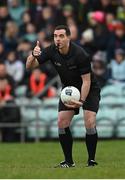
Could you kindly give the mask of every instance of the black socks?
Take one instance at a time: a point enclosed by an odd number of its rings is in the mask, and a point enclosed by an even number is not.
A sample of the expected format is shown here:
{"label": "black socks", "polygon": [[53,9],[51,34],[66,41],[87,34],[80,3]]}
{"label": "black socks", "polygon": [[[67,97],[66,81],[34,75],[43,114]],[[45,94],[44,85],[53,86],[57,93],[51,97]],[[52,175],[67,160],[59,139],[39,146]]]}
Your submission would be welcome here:
{"label": "black socks", "polygon": [[[71,163],[71,164],[73,163],[72,152],[73,140],[69,127],[65,128],[60,128],[59,131],[59,138],[62,149],[65,157],[65,161]],[[86,145],[88,153],[88,161],[93,160],[95,160],[95,156],[97,143],[98,137],[97,133],[96,128],[91,128],[93,129],[87,129],[86,134]]]}
{"label": "black socks", "polygon": [[73,139],[70,131],[69,127],[65,128],[64,129],[62,128],[59,129],[59,138],[61,146],[62,147],[65,158],[65,162],[66,161],[70,163],[73,163],[72,154]]}
{"label": "black socks", "polygon": [[86,136],[86,143],[88,154],[88,160],[94,160],[95,158],[96,149],[98,137],[97,133],[96,128],[91,128],[93,129],[87,129]]}

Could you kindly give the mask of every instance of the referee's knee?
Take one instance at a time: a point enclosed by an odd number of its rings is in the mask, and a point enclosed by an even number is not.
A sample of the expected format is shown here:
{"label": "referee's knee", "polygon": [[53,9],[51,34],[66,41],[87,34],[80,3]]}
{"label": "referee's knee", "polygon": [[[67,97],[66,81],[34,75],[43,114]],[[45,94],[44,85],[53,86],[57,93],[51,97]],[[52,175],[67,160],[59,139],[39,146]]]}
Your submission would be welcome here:
{"label": "referee's knee", "polygon": [[87,119],[85,123],[85,127],[88,128],[93,128],[97,125],[96,124],[95,120],[91,119]]}
{"label": "referee's knee", "polygon": [[96,113],[92,112],[87,112],[89,111],[85,112],[85,117],[84,115],[85,121],[85,127],[88,128],[94,128],[96,125]]}
{"label": "referee's knee", "polygon": [[88,120],[87,118],[85,122],[86,134],[91,135],[93,135],[97,133],[96,124],[95,118],[88,118]]}
{"label": "referee's knee", "polygon": [[70,126],[70,121],[68,120],[62,119],[64,118],[59,118],[58,121],[58,128],[65,128]]}

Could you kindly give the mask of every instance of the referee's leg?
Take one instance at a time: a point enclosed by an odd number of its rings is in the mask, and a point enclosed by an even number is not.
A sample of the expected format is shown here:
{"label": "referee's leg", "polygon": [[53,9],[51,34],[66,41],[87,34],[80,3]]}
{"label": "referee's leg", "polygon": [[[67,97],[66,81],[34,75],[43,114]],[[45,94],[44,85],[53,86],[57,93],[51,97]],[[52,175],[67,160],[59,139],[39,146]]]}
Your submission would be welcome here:
{"label": "referee's leg", "polygon": [[72,151],[73,141],[71,133],[69,128],[70,124],[71,121],[74,115],[74,111],[73,110],[70,110],[66,111],[60,111],[58,114],[58,125],[59,139],[64,155],[66,163],[67,162],[73,164]]}
{"label": "referee's leg", "polygon": [[96,127],[96,112],[88,110],[84,110],[85,127],[86,129],[86,136],[85,141],[86,139],[86,145],[88,153],[88,166],[93,166],[98,164],[95,161],[96,148],[97,144],[98,137]]}

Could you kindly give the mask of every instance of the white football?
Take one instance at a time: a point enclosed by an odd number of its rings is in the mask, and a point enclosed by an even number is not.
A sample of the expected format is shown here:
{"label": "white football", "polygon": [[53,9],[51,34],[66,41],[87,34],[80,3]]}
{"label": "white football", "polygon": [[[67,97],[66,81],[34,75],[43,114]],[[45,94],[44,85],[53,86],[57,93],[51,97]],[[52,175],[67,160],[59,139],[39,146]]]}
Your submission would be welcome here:
{"label": "white football", "polygon": [[78,89],[76,87],[72,86],[68,86],[64,88],[61,92],[61,96],[59,97],[61,97],[61,101],[64,103],[67,103],[72,100],[79,100],[80,98],[80,93]]}

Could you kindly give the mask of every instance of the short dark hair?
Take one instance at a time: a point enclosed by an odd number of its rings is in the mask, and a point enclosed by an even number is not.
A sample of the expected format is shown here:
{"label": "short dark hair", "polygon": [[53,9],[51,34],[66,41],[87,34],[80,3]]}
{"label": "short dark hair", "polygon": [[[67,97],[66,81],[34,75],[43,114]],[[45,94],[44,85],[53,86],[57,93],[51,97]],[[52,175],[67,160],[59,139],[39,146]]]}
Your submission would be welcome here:
{"label": "short dark hair", "polygon": [[67,37],[68,36],[72,35],[71,34],[69,27],[65,25],[60,25],[56,27],[55,30],[56,30],[64,29],[66,32]]}

